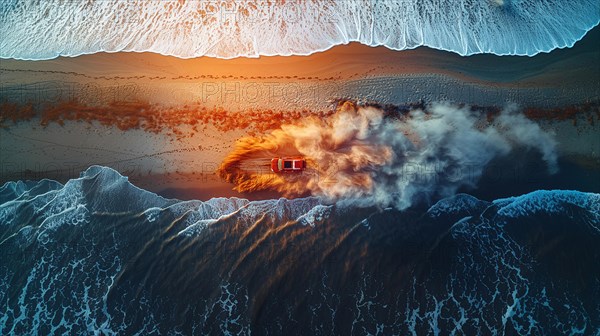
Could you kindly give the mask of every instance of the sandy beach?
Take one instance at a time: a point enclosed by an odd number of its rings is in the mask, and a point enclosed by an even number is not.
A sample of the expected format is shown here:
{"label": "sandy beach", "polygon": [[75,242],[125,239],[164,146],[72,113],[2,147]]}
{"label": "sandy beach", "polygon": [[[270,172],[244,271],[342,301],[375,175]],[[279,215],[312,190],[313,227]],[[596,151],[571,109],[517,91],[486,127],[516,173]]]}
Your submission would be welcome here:
{"label": "sandy beach", "polygon": [[[269,131],[282,123],[312,115],[326,115],[337,98],[400,105],[415,102],[451,101],[470,105],[502,107],[509,103],[544,109],[598,102],[600,95],[598,82],[600,49],[594,42],[600,34],[597,28],[572,49],[559,50],[534,57],[503,57],[484,55],[465,57],[426,48],[397,52],[381,47],[374,48],[354,43],[309,56],[242,58],[226,60],[212,58],[182,59],[148,53],[103,53],[43,61],[0,60],[0,73],[2,77],[1,100],[4,106],[13,106],[14,116],[4,115],[1,131],[2,180],[52,178],[63,180],[74,176],[92,164],[110,166],[129,176],[145,188],[174,197],[240,196],[212,173],[241,136]],[[591,158],[591,165],[599,166],[600,142],[597,138],[600,116],[593,109],[563,121],[539,120],[541,126],[553,132],[559,140],[561,153],[568,156]],[[23,117],[24,105],[45,112],[28,121]]]}

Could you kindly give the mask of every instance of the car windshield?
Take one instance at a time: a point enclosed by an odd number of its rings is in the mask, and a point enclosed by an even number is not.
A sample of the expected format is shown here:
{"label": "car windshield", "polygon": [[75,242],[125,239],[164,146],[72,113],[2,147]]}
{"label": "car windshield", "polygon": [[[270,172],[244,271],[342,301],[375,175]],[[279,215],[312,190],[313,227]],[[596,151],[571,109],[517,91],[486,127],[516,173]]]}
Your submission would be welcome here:
{"label": "car windshield", "polygon": [[292,161],[284,161],[284,168],[292,168]]}

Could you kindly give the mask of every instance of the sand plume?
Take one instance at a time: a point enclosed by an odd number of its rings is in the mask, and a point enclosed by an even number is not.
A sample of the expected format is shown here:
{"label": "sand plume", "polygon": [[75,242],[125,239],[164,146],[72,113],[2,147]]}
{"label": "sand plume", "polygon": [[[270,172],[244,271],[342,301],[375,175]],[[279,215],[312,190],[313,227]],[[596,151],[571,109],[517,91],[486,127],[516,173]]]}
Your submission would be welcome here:
{"label": "sand plume", "polygon": [[[364,205],[394,206],[400,208],[408,207],[418,200],[451,195],[464,186],[475,186],[487,164],[496,157],[508,154],[515,147],[530,147],[540,151],[551,173],[556,171],[555,141],[536,124],[520,115],[515,107],[506,108],[491,124],[482,122],[469,108],[446,104],[432,104],[423,109],[414,109],[404,115],[391,117],[382,109],[371,106],[361,106],[349,101],[341,104],[330,118],[311,117],[288,124],[263,136],[241,138],[216,172],[241,192],[264,190],[275,190],[288,197],[310,194],[323,197],[332,201],[343,200]],[[307,158],[308,168],[302,173],[274,174],[269,169],[270,158],[299,156]]]}

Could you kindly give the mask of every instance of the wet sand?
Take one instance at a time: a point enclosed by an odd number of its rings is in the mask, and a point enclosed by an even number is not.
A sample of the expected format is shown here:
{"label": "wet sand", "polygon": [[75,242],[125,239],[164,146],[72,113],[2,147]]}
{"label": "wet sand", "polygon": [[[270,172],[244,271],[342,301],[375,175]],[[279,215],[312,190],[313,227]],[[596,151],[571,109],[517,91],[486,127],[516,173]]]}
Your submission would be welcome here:
{"label": "wet sand", "polygon": [[43,61],[0,60],[3,98],[43,102],[77,98],[81,101],[95,103],[116,100],[138,100],[166,105],[179,105],[198,101],[208,107],[222,107],[228,110],[243,110],[249,107],[291,109],[298,105],[308,108],[324,108],[328,99],[349,96],[360,98],[381,97],[380,91],[411,91],[411,94],[386,95],[386,102],[401,104],[407,99],[447,99],[465,103],[484,104],[500,104],[510,101],[525,105],[552,106],[599,99],[600,49],[597,42],[600,37],[600,29],[596,28],[572,48],[531,57],[480,55],[462,57],[452,53],[424,48],[399,52],[380,47],[369,47],[355,43],[335,47],[327,51],[307,56],[244,58],[227,60],[211,58],[181,59],[149,53],[102,53]]}

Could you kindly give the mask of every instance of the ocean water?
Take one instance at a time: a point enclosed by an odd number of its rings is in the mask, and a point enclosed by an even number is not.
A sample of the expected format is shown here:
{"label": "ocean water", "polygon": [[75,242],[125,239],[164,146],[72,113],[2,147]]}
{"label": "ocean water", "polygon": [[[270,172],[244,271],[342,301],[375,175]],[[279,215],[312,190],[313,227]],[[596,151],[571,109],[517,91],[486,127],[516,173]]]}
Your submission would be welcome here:
{"label": "ocean water", "polygon": [[126,178],[111,169],[95,165],[64,185],[50,180],[35,182],[8,182],[0,190],[0,334],[33,335],[63,334],[132,335],[170,335],[189,334],[226,335],[391,335],[451,334],[590,335],[600,333],[600,269],[594,266],[600,263],[600,194],[571,191],[543,191],[487,202],[462,193],[442,200],[430,207],[414,208],[402,212],[391,209],[361,208],[324,203],[317,198],[252,201],[234,198],[217,198],[205,202],[169,200],[131,185]]}
{"label": "ocean water", "polygon": [[384,46],[398,51],[423,46],[455,52],[461,55],[488,53],[500,55],[531,55],[571,46],[600,22],[600,3],[595,0],[461,0],[457,1],[425,0],[384,1],[362,0],[319,1],[313,0],[274,1],[258,0],[234,1],[157,1],[125,1],[113,0],[91,1],[70,1],[3,0],[0,4],[0,57],[37,60],[99,52],[146,51],[186,58],[205,56],[231,58],[240,56],[255,57],[262,55],[305,55],[355,41],[371,46]]}

